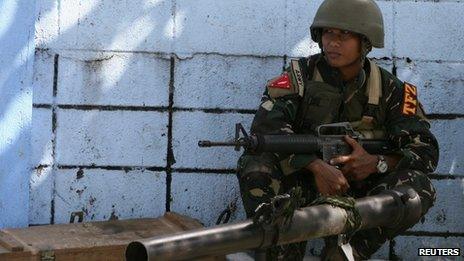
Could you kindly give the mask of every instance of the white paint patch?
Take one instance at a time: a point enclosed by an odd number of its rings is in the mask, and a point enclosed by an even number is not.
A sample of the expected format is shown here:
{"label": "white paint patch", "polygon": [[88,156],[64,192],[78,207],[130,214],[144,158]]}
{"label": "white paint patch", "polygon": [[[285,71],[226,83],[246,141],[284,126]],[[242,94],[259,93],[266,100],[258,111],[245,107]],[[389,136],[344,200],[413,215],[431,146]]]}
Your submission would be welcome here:
{"label": "white paint patch", "polygon": [[310,36],[306,36],[306,37],[302,39],[295,45],[291,51],[290,55],[293,56],[308,56],[309,54],[308,50],[309,51],[314,43],[310,38]]}
{"label": "white paint patch", "polygon": [[52,150],[52,111],[49,109],[37,108],[33,108],[32,117],[32,134],[31,145],[32,149],[31,154],[31,164],[33,167],[41,165],[50,165],[53,163]]}
{"label": "white paint patch", "polygon": [[92,12],[99,2],[100,1],[85,1],[85,4],[81,4],[81,1],[68,1],[67,5],[62,5],[63,9],[67,7],[69,10],[62,10],[61,14],[65,14],[67,16],[60,20],[61,24],[60,25],[60,34],[62,34],[74,26],[78,25],[80,23],[80,19],[87,16],[88,14]]}
{"label": "white paint patch", "polygon": [[59,31],[58,5],[59,1],[38,0],[36,2],[35,33],[36,48],[42,48],[46,47],[50,43],[55,42],[60,32]]}
{"label": "white paint patch", "polygon": [[110,91],[116,87],[118,82],[120,81],[126,71],[127,65],[133,55],[133,53],[129,53],[125,55],[128,59],[117,59],[120,60],[116,63],[104,63],[103,68],[102,83],[101,90],[104,94]]}
{"label": "white paint patch", "polygon": [[30,198],[29,203],[29,224],[49,224],[51,216],[51,204],[53,189],[53,171],[51,167],[42,167],[33,170],[30,177],[29,186],[29,194]]}
{"label": "white paint patch", "polygon": [[146,9],[153,8],[157,6],[163,2],[163,0],[148,0],[144,2],[144,8]]}
{"label": "white paint patch", "polygon": [[176,38],[174,37],[179,37],[182,33],[184,29],[184,25],[185,17],[186,16],[185,11],[178,11],[175,17],[171,17],[167,23],[166,24],[164,30],[164,36],[169,39]]}
{"label": "white paint patch", "polygon": [[38,170],[33,174],[34,176],[35,177],[31,178],[30,186],[30,190],[33,191],[41,188],[42,184],[48,179],[51,174],[52,176],[52,168],[43,168],[39,170]]}
{"label": "white paint patch", "polygon": [[[111,44],[109,48],[111,50],[117,49],[121,46],[125,46],[129,50],[137,50],[140,45],[145,41],[157,25],[156,21],[153,20],[151,16],[147,15],[136,18],[130,26],[128,26],[123,30],[118,30],[118,34],[114,36],[114,40]],[[137,35],[133,34],[133,32],[137,32]]]}
{"label": "white paint patch", "polygon": [[256,109],[259,103],[267,81],[272,78],[281,73],[282,63],[282,58],[229,57],[215,55],[195,55],[192,59],[182,60],[175,65],[175,92],[174,97],[175,103],[182,107],[205,108],[227,108]]}
{"label": "white paint patch", "polygon": [[159,58],[154,55],[129,52],[125,53],[113,53],[109,52],[101,53],[92,53],[76,52],[73,54],[67,54],[65,59],[63,53],[60,57],[60,68],[58,78],[59,91],[57,97],[57,102],[65,104],[121,105],[150,106],[167,106],[169,102],[169,60]]}
{"label": "white paint patch", "polygon": [[69,222],[69,216],[72,211],[84,211],[84,221],[99,221],[106,220],[117,217],[118,219],[137,218],[153,218],[158,217],[164,213],[165,209],[166,188],[165,181],[166,177],[165,173],[145,170],[133,170],[127,171],[92,169],[84,169],[81,176],[77,178],[78,169],[70,169],[66,170],[57,170],[56,177],[55,220],[56,224]]}
{"label": "white paint patch", "polygon": [[0,28],[0,37],[1,39],[8,30],[9,30],[12,25],[12,24],[15,19],[15,17],[17,9],[17,0],[3,0],[0,9],[0,15],[1,19]]}
{"label": "white paint patch", "polygon": [[167,126],[168,117],[167,113],[158,112],[108,111],[99,111],[95,110],[82,112],[78,110],[65,110],[59,109],[57,113],[58,122],[56,144],[56,159],[58,164],[69,165],[96,165],[105,166],[109,165],[124,166],[164,166],[166,158],[167,136]]}

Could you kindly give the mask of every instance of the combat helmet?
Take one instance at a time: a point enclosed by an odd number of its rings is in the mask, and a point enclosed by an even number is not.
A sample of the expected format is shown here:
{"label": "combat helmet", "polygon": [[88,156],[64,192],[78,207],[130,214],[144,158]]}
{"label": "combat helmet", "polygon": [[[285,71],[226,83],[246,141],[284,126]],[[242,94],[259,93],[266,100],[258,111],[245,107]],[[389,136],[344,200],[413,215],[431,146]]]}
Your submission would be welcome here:
{"label": "combat helmet", "polygon": [[310,28],[312,40],[320,44],[321,46],[321,34],[322,28],[330,27],[353,32],[360,34],[367,38],[367,39],[373,47],[382,48],[384,47],[384,28],[382,14],[380,9],[376,3],[372,0],[325,0],[318,9],[313,22]]}

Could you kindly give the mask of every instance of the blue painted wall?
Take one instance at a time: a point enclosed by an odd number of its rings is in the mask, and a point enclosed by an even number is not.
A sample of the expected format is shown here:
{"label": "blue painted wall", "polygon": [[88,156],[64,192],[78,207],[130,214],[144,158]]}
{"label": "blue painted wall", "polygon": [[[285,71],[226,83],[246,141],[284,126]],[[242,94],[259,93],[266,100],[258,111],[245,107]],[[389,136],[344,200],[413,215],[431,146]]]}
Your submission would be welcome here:
{"label": "blue painted wall", "polygon": [[34,51],[34,33],[35,1],[25,0],[1,0],[0,5],[0,136],[0,227],[19,227],[28,225],[29,190],[30,164],[30,147],[32,108],[32,67]]}

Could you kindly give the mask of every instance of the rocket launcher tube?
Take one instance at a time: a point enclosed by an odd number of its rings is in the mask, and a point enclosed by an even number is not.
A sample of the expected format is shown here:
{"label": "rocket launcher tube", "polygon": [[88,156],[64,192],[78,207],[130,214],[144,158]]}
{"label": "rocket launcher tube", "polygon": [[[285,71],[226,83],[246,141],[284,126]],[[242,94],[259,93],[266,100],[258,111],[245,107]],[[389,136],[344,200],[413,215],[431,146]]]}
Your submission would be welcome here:
{"label": "rocket launcher tube", "polygon": [[[250,219],[232,224],[225,224],[209,228],[205,228],[158,237],[150,238],[132,242],[126,248],[126,260],[190,260],[196,258],[227,254],[249,249],[266,248],[275,244],[280,245],[333,235],[343,234],[347,232],[346,222],[349,215],[349,210],[327,204],[306,207],[295,210],[291,219],[290,227],[284,230],[279,227],[269,230],[257,225]],[[360,230],[376,227],[394,228],[411,226],[420,219],[421,209],[421,202],[417,193],[411,188],[407,186],[400,186],[394,189],[384,191],[379,194],[358,199],[354,205],[361,217]],[[277,238],[277,242],[272,241]]]}

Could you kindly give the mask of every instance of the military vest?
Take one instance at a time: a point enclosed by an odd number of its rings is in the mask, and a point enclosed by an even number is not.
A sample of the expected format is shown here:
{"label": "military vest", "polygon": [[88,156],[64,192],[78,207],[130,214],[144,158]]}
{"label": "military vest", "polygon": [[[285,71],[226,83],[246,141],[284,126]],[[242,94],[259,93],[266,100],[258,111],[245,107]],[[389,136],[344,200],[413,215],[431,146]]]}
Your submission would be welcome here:
{"label": "military vest", "polygon": [[[290,70],[294,79],[299,88],[302,99],[295,122],[295,129],[300,133],[314,133],[315,129],[320,125],[340,121],[340,114],[343,109],[343,92],[338,88],[324,81],[323,77],[316,66],[315,55],[309,59],[305,58],[291,61]],[[380,68],[372,61],[368,59],[370,67],[369,74],[366,85],[365,94],[367,98],[367,104],[362,108],[357,108],[349,111],[345,117],[349,119],[356,119],[350,122],[354,129],[360,133],[366,138],[371,139],[379,139],[384,138],[385,134],[384,122],[385,120],[385,111],[384,104],[379,101],[382,95],[382,78]]]}

